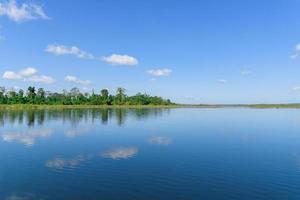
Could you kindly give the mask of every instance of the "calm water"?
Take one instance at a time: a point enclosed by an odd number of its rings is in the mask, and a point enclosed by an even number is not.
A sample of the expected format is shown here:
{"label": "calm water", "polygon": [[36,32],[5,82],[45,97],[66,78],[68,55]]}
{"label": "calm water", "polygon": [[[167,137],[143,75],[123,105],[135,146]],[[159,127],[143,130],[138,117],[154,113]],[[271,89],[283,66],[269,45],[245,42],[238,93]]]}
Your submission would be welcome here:
{"label": "calm water", "polygon": [[300,110],[278,109],[109,109],[79,110],[44,111],[0,112],[0,200],[7,200],[144,200],[166,200],[233,199],[250,200],[258,199],[271,200],[300,200]]}

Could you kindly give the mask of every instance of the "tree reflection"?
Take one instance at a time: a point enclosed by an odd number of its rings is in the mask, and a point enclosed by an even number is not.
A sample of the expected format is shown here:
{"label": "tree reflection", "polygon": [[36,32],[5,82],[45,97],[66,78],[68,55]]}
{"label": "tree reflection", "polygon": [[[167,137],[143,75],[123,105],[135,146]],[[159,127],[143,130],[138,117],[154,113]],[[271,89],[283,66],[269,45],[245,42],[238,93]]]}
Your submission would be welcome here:
{"label": "tree reflection", "polygon": [[108,123],[109,115],[109,110],[107,109],[102,109],[101,112],[101,118],[102,124],[107,124]]}
{"label": "tree reflection", "polygon": [[29,127],[34,126],[35,120],[35,111],[33,110],[28,110],[26,113],[27,124]]}
{"label": "tree reflection", "polygon": [[126,110],[124,109],[116,109],[115,111],[115,115],[117,122],[118,125],[121,126],[124,124],[126,116]]}
{"label": "tree reflection", "polygon": [[139,120],[143,120],[143,119],[160,117],[165,114],[169,114],[170,109],[160,108],[134,108],[129,109],[117,108],[109,108],[105,109],[64,109],[58,110],[54,109],[50,110],[17,110],[4,110],[0,111],[0,127],[8,124],[12,125],[17,123],[19,124],[26,125],[29,127],[33,127],[36,125],[42,125],[46,122],[50,120],[62,121],[64,123],[71,123],[72,127],[76,127],[79,123],[84,122],[91,122],[92,124],[100,122],[104,125],[114,122],[119,126],[123,126],[128,118]]}

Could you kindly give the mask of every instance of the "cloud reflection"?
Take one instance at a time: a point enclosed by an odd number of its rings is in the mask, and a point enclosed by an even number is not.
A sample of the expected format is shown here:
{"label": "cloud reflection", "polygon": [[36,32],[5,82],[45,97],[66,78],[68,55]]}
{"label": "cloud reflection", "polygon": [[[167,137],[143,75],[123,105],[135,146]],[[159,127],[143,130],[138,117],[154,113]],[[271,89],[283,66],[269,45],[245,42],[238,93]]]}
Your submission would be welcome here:
{"label": "cloud reflection", "polygon": [[46,161],[46,167],[56,169],[58,169],[73,168],[77,166],[88,159],[92,157],[91,155],[86,156],[82,155],[79,155],[75,157],[70,159],[65,159],[61,157],[58,157],[51,160]]}
{"label": "cloud reflection", "polygon": [[33,194],[30,194],[20,195],[13,194],[5,198],[5,200],[42,200],[45,198],[37,197],[37,196]]}
{"label": "cloud reflection", "polygon": [[154,137],[150,137],[148,141],[150,142],[148,143],[159,145],[167,145],[171,144],[172,141],[171,138],[167,137],[159,136],[152,136]]}
{"label": "cloud reflection", "polygon": [[68,137],[72,137],[70,138],[76,137],[83,134],[87,133],[91,130],[88,128],[84,128],[86,129],[78,129],[80,130],[76,129],[71,129],[65,132],[65,135]]}
{"label": "cloud reflection", "polygon": [[36,139],[42,137],[46,137],[50,136],[53,132],[54,131],[50,129],[46,129],[44,130],[32,130],[16,132],[10,132],[2,134],[2,137],[3,141],[8,142],[17,142],[29,147],[34,145],[36,141]]}
{"label": "cloud reflection", "polygon": [[105,152],[101,154],[102,157],[107,158],[113,159],[116,160],[123,159],[127,159],[136,156],[136,155],[138,152],[138,148],[134,147],[122,148],[116,148]]}

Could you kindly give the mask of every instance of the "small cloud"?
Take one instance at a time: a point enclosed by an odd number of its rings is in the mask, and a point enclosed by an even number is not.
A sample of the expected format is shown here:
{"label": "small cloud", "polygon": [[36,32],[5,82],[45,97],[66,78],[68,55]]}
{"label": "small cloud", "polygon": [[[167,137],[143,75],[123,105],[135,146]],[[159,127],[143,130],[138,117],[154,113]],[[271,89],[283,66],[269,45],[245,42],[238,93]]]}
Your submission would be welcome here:
{"label": "small cloud", "polygon": [[186,96],[182,96],[178,98],[183,99],[191,101],[199,101],[202,99],[200,98],[195,96],[187,95]]}
{"label": "small cloud", "polygon": [[5,79],[12,80],[19,80],[33,82],[41,83],[50,84],[54,83],[55,81],[52,77],[43,75],[35,75],[37,74],[37,70],[34,68],[29,67],[18,72],[8,71],[4,72],[3,76],[1,76]]}
{"label": "small cloud", "polygon": [[18,86],[14,86],[13,89],[15,91],[19,90],[21,88]]}
{"label": "small cloud", "polygon": [[90,87],[82,87],[81,90],[85,92],[89,92],[87,93],[93,92],[93,89]]}
{"label": "small cloud", "polygon": [[292,59],[296,59],[299,55],[300,54],[292,54],[294,55],[290,55],[291,60]]}
{"label": "small cloud", "polygon": [[296,86],[291,89],[295,91],[300,91],[300,86]]}
{"label": "small cloud", "polygon": [[55,81],[52,77],[43,75],[40,76],[36,75],[34,76],[32,76],[27,79],[28,81],[33,82],[40,83],[51,84],[55,82]]}
{"label": "small cloud", "polygon": [[152,136],[154,137],[150,137],[148,141],[150,142],[148,143],[159,145],[169,145],[171,142],[172,141],[171,138],[167,137],[157,136]]}
{"label": "small cloud", "polygon": [[19,74],[24,77],[28,77],[33,75],[37,73],[37,70],[34,68],[28,67],[30,68],[27,68],[23,70],[20,71]]}
{"label": "small cloud", "polygon": [[102,57],[102,61],[112,64],[121,65],[133,65],[131,66],[139,64],[138,60],[135,58],[131,56],[125,55],[111,54],[113,55],[108,56],[104,56]]}
{"label": "small cloud", "polygon": [[49,18],[45,13],[42,7],[39,5],[32,3],[24,3],[20,5],[17,5],[16,0],[9,0],[2,3],[0,3],[0,16],[6,16],[10,19],[16,22],[22,22],[31,20],[42,19],[49,19]]}
{"label": "small cloud", "polygon": [[130,158],[135,156],[138,152],[138,148],[134,147],[131,147],[127,148],[118,148],[107,151],[100,155],[105,158],[110,158],[115,160],[124,159]]}
{"label": "small cloud", "polygon": [[22,78],[23,77],[19,74],[12,71],[7,71],[5,72],[4,73],[2,77],[5,79],[12,80],[21,80]]}
{"label": "small cloud", "polygon": [[165,76],[169,76],[172,72],[172,70],[167,68],[164,68],[160,69],[152,69],[147,71],[147,73],[153,76],[158,76],[156,77]]}
{"label": "small cloud", "polygon": [[72,55],[82,59],[94,59],[95,57],[91,54],[82,50],[75,46],[68,46],[52,44],[53,45],[48,45],[46,49],[44,50],[47,52],[52,53],[58,56],[65,55]]}
{"label": "small cloud", "polygon": [[297,59],[295,58],[299,57],[300,53],[300,43],[296,45],[294,49],[294,54],[290,55],[290,58],[293,59]]}
{"label": "small cloud", "polygon": [[89,80],[83,80],[76,78],[78,77],[68,75],[68,76],[65,77],[65,81],[68,82],[80,84],[85,85],[90,85],[91,83],[91,81]]}
{"label": "small cloud", "polygon": [[138,60],[135,58],[131,56],[125,55],[124,55],[113,54],[109,56],[105,56],[100,59],[103,61],[111,64],[122,65],[132,65],[130,66],[136,65],[138,64]]}
{"label": "small cloud", "polygon": [[246,76],[247,75],[251,75],[253,72],[250,70],[243,70],[242,72],[241,70],[241,75]]}
{"label": "small cloud", "polygon": [[220,83],[224,83],[222,84],[228,83],[228,80],[224,79],[219,79],[218,82]]}
{"label": "small cloud", "polygon": [[46,52],[51,53],[58,56],[67,55],[72,55],[82,59],[90,59],[95,60],[93,59],[101,60],[108,63],[112,64],[121,65],[136,65],[138,64],[138,60],[132,56],[124,55],[113,54],[109,56],[97,57],[96,57],[92,54],[82,50],[79,48],[75,46],[69,46],[54,44],[52,44],[47,46],[45,50]]}

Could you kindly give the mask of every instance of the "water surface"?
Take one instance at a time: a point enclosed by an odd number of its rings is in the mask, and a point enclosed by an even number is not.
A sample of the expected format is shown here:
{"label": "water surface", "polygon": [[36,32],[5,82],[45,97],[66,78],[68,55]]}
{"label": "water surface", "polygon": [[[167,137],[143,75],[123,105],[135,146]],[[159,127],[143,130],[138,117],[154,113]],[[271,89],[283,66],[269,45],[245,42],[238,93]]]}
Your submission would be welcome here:
{"label": "water surface", "polygon": [[0,111],[0,200],[96,200],[103,199],[110,200],[157,199],[188,200],[211,199],[231,200],[238,199],[248,200],[259,199],[287,199],[296,200],[300,199],[300,110],[294,109],[192,109],[179,108],[175,109],[79,109],[27,111]]}

